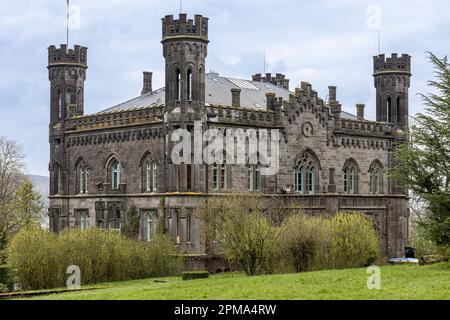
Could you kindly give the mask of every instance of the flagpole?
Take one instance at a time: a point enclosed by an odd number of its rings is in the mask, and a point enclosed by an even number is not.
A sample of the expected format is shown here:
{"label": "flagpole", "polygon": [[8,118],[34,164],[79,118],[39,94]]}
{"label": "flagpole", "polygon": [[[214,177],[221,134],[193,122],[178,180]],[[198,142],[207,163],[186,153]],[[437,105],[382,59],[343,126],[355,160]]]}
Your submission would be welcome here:
{"label": "flagpole", "polygon": [[67,0],[67,13],[66,30],[66,42],[68,48],[69,45],[69,22],[70,16],[69,9],[70,5],[69,0]]}

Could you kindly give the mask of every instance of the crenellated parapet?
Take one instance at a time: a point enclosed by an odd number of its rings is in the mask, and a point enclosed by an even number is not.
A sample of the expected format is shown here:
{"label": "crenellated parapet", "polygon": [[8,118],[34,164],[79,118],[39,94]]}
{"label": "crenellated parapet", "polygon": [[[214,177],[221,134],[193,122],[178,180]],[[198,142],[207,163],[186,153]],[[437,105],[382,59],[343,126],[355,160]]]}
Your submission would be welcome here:
{"label": "crenellated parapet", "polygon": [[87,48],[77,45],[74,46],[74,49],[68,49],[66,44],[62,44],[59,49],[53,45],[48,48],[48,63],[49,67],[56,65],[67,64],[73,64],[87,68]]}
{"label": "crenellated parapet", "polygon": [[388,123],[383,123],[364,120],[360,121],[361,120],[342,119],[339,127],[336,127],[334,131],[337,133],[352,135],[360,135],[377,136],[386,137],[393,136],[393,125]]}
{"label": "crenellated parapet", "polygon": [[391,57],[387,57],[383,54],[377,55],[379,56],[374,56],[374,75],[387,72],[390,73],[404,73],[411,74],[411,56],[407,54],[403,54],[400,56],[396,53],[392,53]]}
{"label": "crenellated parapet", "polygon": [[268,110],[260,110],[256,109],[246,108],[238,107],[240,108],[218,105],[208,105],[206,109],[210,124],[211,123],[216,123],[229,124],[235,126],[246,126],[250,125],[259,127],[263,127],[272,128],[277,126],[276,119],[276,113],[272,111]]}
{"label": "crenellated parapet", "polygon": [[160,105],[154,105],[148,107],[121,111],[100,113],[84,116],[71,118],[68,127],[69,132],[90,131],[128,126],[131,126],[162,123],[164,116],[164,107]]}
{"label": "crenellated parapet", "polygon": [[187,19],[187,14],[179,14],[179,19],[174,19],[173,15],[169,15],[165,16],[162,20],[162,28],[163,42],[174,38],[181,37],[192,37],[199,38],[205,41],[208,41],[208,20],[210,19],[201,15],[195,15],[193,19]]}

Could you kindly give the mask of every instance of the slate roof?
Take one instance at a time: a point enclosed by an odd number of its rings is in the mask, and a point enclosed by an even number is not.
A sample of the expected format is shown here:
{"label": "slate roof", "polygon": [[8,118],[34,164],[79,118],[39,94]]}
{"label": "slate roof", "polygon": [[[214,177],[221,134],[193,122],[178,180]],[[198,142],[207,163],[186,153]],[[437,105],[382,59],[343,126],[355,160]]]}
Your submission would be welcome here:
{"label": "slate roof", "polygon": [[[290,91],[276,85],[269,83],[227,77],[223,77],[216,73],[210,73],[205,75],[206,105],[213,105],[232,106],[231,88],[237,88],[241,89],[241,107],[255,109],[266,110],[266,93],[275,93],[277,97],[281,97],[285,100],[289,100]],[[165,104],[165,88],[161,88],[150,93],[145,94],[120,104],[96,113],[97,114],[116,112],[137,109],[141,109],[156,106],[160,106]],[[349,119],[356,119],[355,115],[342,111],[342,117]]]}

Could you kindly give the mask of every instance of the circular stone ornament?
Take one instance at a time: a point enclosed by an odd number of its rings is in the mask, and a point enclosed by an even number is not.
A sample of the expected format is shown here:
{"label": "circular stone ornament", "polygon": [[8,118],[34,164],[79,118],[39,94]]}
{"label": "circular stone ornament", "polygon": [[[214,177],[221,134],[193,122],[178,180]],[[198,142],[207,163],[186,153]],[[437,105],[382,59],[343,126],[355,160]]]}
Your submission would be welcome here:
{"label": "circular stone ornament", "polygon": [[313,127],[311,123],[307,122],[308,123],[303,124],[302,131],[304,136],[308,138],[312,136],[313,134]]}

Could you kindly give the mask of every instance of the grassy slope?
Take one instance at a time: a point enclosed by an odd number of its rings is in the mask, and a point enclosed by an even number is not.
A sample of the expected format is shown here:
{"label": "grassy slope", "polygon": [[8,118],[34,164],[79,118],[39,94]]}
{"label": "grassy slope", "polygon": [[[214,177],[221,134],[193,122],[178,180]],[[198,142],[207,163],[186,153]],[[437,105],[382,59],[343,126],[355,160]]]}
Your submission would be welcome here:
{"label": "grassy slope", "polygon": [[281,275],[253,277],[246,277],[242,274],[230,274],[214,276],[208,279],[189,281],[182,281],[178,278],[168,278],[166,283],[155,283],[151,280],[144,280],[107,284],[104,289],[91,291],[56,294],[36,298],[40,299],[151,299],[175,299],[199,300],[206,299],[252,299],[259,300],[272,299],[276,300],[287,299],[301,300],[306,299],[438,299],[450,299],[450,264],[430,266],[388,266],[382,267],[382,290],[368,290],[366,286],[367,277],[366,269],[338,270]]}

